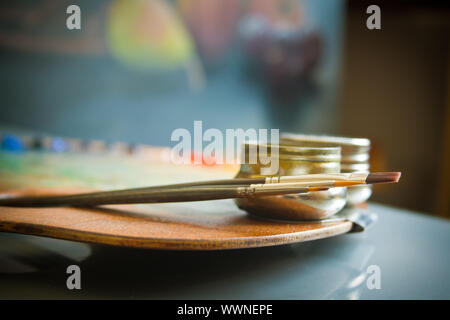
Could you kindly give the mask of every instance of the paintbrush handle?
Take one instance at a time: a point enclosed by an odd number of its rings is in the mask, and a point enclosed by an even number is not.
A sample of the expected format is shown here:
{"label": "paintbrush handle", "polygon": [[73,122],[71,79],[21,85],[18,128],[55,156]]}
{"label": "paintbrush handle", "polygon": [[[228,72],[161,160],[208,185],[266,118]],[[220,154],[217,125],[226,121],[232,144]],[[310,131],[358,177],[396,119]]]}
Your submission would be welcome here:
{"label": "paintbrush handle", "polygon": [[266,182],[266,178],[233,178],[231,179],[209,180],[185,183],[171,184],[167,185],[157,186],[138,188],[132,189],[138,191],[138,190],[161,189],[170,189],[178,187],[182,188],[186,187],[203,186],[226,186],[241,185],[262,184]]}
{"label": "paintbrush handle", "polygon": [[134,190],[135,189],[128,190],[100,192],[60,196],[26,197],[0,199],[0,205],[4,206],[27,207],[44,207],[67,206],[93,206],[109,204],[123,204],[177,202],[192,201],[213,200],[242,197],[243,193],[240,187],[233,186],[213,187],[215,188],[198,186],[184,188],[176,187],[153,188]]}
{"label": "paintbrush handle", "polygon": [[206,186],[203,185],[199,186],[174,186],[154,187],[113,191],[98,192],[60,196],[24,197],[0,199],[0,206],[29,207],[81,206],[93,206],[111,204],[161,203],[170,202],[176,202],[199,201],[250,197],[254,196],[277,195],[291,193],[302,193],[310,191],[310,188],[303,186],[290,186],[289,188],[278,186],[275,188],[261,188],[261,185],[230,185],[226,186],[222,185],[210,185]]}
{"label": "paintbrush handle", "polygon": [[[24,197],[0,199],[0,206],[34,207],[73,206],[91,206],[108,204],[147,203],[170,202],[195,201],[235,198],[237,191],[236,186],[241,185],[249,185],[253,183],[263,183],[265,178],[237,178],[231,179],[213,180],[148,187],[130,189],[124,190],[99,192],[62,196]],[[217,186],[223,186],[225,187],[221,189]],[[216,186],[211,190],[212,185]],[[196,189],[191,188],[196,187]]]}

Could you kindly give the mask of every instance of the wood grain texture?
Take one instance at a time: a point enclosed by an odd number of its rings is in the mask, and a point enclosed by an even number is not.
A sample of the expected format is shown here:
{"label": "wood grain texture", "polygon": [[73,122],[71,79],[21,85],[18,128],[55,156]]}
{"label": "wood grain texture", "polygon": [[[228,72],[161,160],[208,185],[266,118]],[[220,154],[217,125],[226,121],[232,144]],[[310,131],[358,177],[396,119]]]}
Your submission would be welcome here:
{"label": "wood grain texture", "polygon": [[[319,223],[313,222],[291,223],[263,220],[252,218],[236,207],[232,200],[149,205],[120,205],[91,208],[23,208],[0,207],[0,231],[28,234],[86,242],[98,243],[121,246],[161,249],[190,250],[211,250],[244,248],[279,245],[312,240],[328,237],[348,232],[352,226],[351,222],[341,222]],[[26,195],[42,194],[44,190],[35,191],[28,189]],[[63,191],[59,190],[58,194],[76,191],[72,189]],[[46,192],[46,194],[55,194],[55,192]],[[80,192],[85,190],[75,190]]]}

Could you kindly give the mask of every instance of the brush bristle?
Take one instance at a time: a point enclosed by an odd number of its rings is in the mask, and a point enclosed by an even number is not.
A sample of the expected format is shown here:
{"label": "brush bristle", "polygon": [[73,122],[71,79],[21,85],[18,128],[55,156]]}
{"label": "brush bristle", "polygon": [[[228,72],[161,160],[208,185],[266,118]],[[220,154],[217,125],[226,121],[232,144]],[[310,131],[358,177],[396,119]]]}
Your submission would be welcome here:
{"label": "brush bristle", "polygon": [[396,183],[400,180],[401,172],[378,172],[376,173],[371,173],[367,176],[366,181],[367,184],[386,183]]}

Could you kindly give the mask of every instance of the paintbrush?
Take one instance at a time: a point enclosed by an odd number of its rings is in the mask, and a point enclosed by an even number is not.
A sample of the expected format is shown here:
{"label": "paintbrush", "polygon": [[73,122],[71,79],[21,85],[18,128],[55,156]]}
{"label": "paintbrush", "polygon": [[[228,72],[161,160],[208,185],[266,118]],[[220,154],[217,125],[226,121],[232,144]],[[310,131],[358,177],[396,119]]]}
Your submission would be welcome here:
{"label": "paintbrush", "polygon": [[364,184],[398,182],[401,173],[374,173],[365,175],[350,174],[287,176],[264,178],[233,179],[208,181],[130,189],[58,196],[21,197],[0,199],[0,206],[32,207],[77,206],[93,206],[109,204],[152,203],[197,201],[252,197],[298,193],[305,193],[313,191],[320,191],[335,187],[343,187]]}
{"label": "paintbrush", "polygon": [[[401,176],[401,172],[378,172],[374,173],[350,173],[328,174],[310,174],[295,176],[281,176],[269,177],[265,178],[265,183],[285,183],[296,182],[311,181],[332,180],[338,182],[342,182],[346,183],[355,182],[355,184],[367,184],[390,183],[394,183],[398,182]],[[337,187],[338,185],[334,185]]]}

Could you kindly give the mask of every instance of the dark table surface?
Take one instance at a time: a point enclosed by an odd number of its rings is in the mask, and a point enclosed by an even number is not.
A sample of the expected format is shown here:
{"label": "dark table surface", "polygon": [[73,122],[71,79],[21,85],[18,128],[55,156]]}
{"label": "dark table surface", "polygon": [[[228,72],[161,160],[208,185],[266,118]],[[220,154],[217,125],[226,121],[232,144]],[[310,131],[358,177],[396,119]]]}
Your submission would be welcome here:
{"label": "dark table surface", "polygon": [[[162,299],[450,299],[450,221],[439,219],[408,211],[372,203],[369,209],[379,215],[378,223],[362,233],[347,234],[331,238],[291,245],[253,249],[201,252],[143,250],[84,244],[67,241],[4,233],[0,235],[0,298],[139,298]],[[80,265],[82,290],[68,290],[66,286],[66,267],[72,264]],[[374,268],[379,270],[380,289],[369,289],[366,282],[372,278]]]}

